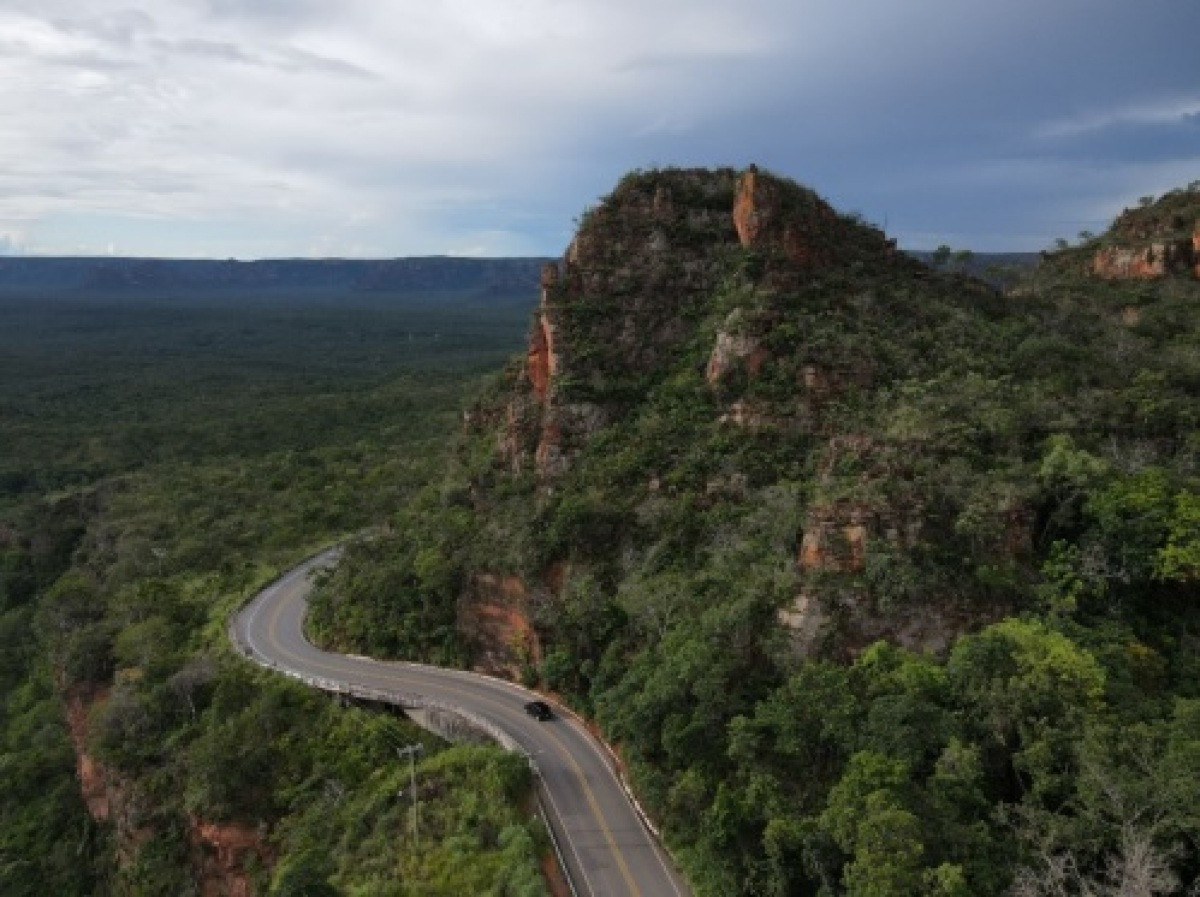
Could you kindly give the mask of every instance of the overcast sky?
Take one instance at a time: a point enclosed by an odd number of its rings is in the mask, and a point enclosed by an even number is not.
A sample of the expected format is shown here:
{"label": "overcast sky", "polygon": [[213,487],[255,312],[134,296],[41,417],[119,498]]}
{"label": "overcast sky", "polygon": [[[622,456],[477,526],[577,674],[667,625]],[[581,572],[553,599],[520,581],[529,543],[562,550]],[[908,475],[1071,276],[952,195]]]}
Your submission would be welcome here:
{"label": "overcast sky", "polygon": [[631,168],[757,164],[811,186],[842,210],[860,212],[908,246],[1032,251],[1084,229],[1099,230],[1136,198],[1200,180],[1200,8],[1191,0],[494,0],[0,0],[0,253],[231,257],[461,255],[554,255],[563,251],[577,217]]}

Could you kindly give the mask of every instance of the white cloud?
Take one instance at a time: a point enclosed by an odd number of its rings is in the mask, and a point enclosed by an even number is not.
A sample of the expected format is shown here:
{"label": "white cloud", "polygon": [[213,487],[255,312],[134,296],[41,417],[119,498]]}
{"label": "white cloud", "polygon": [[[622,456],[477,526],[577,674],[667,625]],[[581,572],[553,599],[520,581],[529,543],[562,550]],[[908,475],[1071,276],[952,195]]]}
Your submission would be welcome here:
{"label": "white cloud", "polygon": [[1036,137],[1053,139],[1058,138],[1075,138],[1118,127],[1131,125],[1140,126],[1183,124],[1200,116],[1200,96],[1175,96],[1148,100],[1066,116],[1040,124],[1034,131]]}
{"label": "white cloud", "polygon": [[22,235],[16,232],[0,231],[0,255],[11,255],[23,253],[24,245]]}
{"label": "white cloud", "polygon": [[[758,53],[775,41],[768,31],[717,3],[661,6],[632,21],[630,6],[533,0],[498,7],[486,2],[456,2],[395,11],[360,1],[329,7],[229,2],[157,4],[152,13],[130,12],[104,0],[81,7],[50,0],[35,11],[0,13],[0,78],[21,88],[0,94],[0,216],[90,213],[175,220],[240,213],[268,220],[277,213],[311,218],[315,232],[346,209],[380,228],[396,228],[396,215],[426,215],[520,194],[584,131],[597,127],[636,128],[659,117],[655,107],[672,105],[676,116],[704,114],[702,69]],[[504,243],[486,228],[488,246]],[[320,246],[337,249],[323,230]]]}

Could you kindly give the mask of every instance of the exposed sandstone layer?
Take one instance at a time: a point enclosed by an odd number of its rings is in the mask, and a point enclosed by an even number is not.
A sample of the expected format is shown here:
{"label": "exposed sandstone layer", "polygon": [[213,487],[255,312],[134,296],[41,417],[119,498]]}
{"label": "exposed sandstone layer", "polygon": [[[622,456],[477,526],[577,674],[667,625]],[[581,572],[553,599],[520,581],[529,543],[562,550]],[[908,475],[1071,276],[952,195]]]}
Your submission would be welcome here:
{"label": "exposed sandstone layer", "polygon": [[538,310],[532,332],[526,365],[526,372],[532,391],[539,401],[544,403],[548,398],[550,382],[558,368],[558,358],[555,350],[554,329],[547,307],[547,295],[558,281],[558,267],[553,264],[545,264],[541,274],[541,296]]}
{"label": "exposed sandstone layer", "polygon": [[1200,235],[1191,239],[1170,243],[1157,241],[1141,247],[1110,246],[1097,251],[1092,263],[1092,272],[1101,278],[1118,280],[1162,278],[1174,273],[1189,272],[1195,274],[1200,267],[1197,257],[1196,243],[1200,241]]}
{"label": "exposed sandstone layer", "polygon": [[838,217],[833,208],[814,195],[804,195],[805,203],[796,204],[793,193],[783,190],[778,181],[761,177],[755,166],[751,166],[739,179],[732,215],[740,243],[744,248],[769,247],[781,250],[792,263],[804,267],[817,267],[831,264],[833,256],[828,238]]}
{"label": "exposed sandstone layer", "polygon": [[87,749],[88,719],[91,709],[107,700],[107,690],[102,689],[90,690],[72,687],[66,694],[66,713],[68,728],[76,759],[76,771],[80,784],[81,792],[90,814],[96,821],[105,822],[109,820],[111,812],[108,773]]}
{"label": "exposed sandstone layer", "polygon": [[[871,565],[889,565],[904,557],[909,563],[923,551],[932,530],[943,530],[954,522],[939,520],[920,494],[894,494],[899,484],[912,481],[905,469],[909,454],[902,445],[891,445],[866,435],[842,435],[828,439],[813,499],[807,509],[795,556],[800,585],[796,598],[779,612],[778,620],[790,633],[797,652],[827,651],[835,643],[837,653],[847,657],[882,637],[914,650],[943,651],[958,634],[1001,618],[1012,609],[1004,600],[990,605],[964,604],[926,584],[933,602],[910,595],[894,607],[874,590]],[[977,515],[979,554],[1002,566],[1025,560],[1032,549],[1034,514],[1014,499],[997,496],[993,510]]]}
{"label": "exposed sandstone layer", "polygon": [[1114,222],[1109,234],[1110,244],[1097,250],[1090,261],[1090,274],[1109,280],[1156,279],[1170,276],[1189,275],[1200,278],[1200,194],[1193,186],[1186,190],[1171,191],[1152,204],[1125,210]]}

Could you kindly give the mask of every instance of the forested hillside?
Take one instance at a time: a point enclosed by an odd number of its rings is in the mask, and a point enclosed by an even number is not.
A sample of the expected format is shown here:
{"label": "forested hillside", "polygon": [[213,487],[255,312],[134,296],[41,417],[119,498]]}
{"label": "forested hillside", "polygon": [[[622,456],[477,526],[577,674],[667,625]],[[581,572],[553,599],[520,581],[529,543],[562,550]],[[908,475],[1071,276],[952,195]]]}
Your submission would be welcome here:
{"label": "forested hillside", "polygon": [[[473,294],[204,298],[175,295],[10,296],[0,300],[0,680],[0,893],[7,895],[134,895],[544,894],[539,864],[549,850],[528,806],[529,774],[523,761],[491,748],[450,747],[397,717],[336,704],[234,656],[226,644],[225,620],[238,603],[311,550],[361,528],[385,523],[438,469],[476,379],[520,344],[531,296],[513,293],[490,304]],[[411,835],[409,773],[395,749],[419,741],[427,748],[417,768],[422,798],[420,841]]]}
{"label": "forested hillside", "polygon": [[399,656],[457,659],[540,683],[594,717],[625,758],[637,787],[700,895],[1017,895],[1185,893],[1200,875],[1200,606],[1200,428],[1200,233],[1200,183],[1124,213],[1112,232],[1061,248],[1005,294],[954,269],[925,267],[860,218],[840,214],[809,190],[755,169],[637,171],[585,216],[561,263],[547,267],[526,355],[512,362],[473,406],[447,472],[397,515],[396,535],[352,551],[316,601],[313,626],[329,644]]}

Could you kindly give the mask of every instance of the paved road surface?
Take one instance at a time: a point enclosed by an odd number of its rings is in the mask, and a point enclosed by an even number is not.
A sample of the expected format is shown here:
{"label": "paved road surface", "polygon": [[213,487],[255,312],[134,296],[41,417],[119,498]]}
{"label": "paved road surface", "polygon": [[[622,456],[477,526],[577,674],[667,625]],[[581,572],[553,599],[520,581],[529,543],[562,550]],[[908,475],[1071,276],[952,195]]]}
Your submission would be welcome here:
{"label": "paved road surface", "polygon": [[512,684],[471,673],[328,653],[313,647],[304,636],[302,626],[312,569],[336,561],[336,548],[307,561],[261,592],[231,622],[231,636],[253,659],[326,689],[389,700],[407,707],[429,706],[459,710],[531,757],[539,777],[539,795],[559,845],[568,876],[580,897],[617,897],[622,894],[643,897],[685,897],[690,893],[649,831],[643,825],[617,779],[606,751],[574,718],[560,711],[548,722],[536,722],[522,710],[531,693]]}

